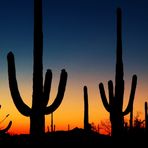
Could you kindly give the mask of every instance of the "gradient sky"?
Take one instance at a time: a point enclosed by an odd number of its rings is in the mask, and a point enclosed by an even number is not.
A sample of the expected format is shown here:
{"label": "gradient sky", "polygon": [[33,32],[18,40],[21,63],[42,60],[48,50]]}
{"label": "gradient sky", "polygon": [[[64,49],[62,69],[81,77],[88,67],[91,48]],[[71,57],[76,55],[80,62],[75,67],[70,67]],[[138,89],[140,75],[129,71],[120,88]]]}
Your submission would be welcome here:
{"label": "gradient sky", "polygon": [[[88,85],[89,105],[89,123],[93,122],[97,125],[101,120],[105,120],[109,118],[109,115],[103,106],[100,96],[98,85],[101,81],[105,84],[106,92],[108,96],[107,84],[108,80],[115,80],[115,67],[116,35],[116,8],[121,6],[123,17],[122,21],[123,41],[123,52],[124,74],[125,85],[124,108],[126,107],[129,97],[132,75],[137,73],[138,79],[137,88],[135,96],[134,107],[134,117],[139,111],[143,119],[144,107],[144,101],[148,101],[148,28],[148,0],[43,0],[43,17],[44,45],[43,54],[44,74],[48,68],[52,69],[53,75],[50,105],[56,96],[61,71],[64,67],[68,73],[68,80],[64,98],[62,103],[54,113],[54,121],[57,130],[67,130],[68,125],[69,123],[71,129],[77,126],[83,129],[83,86]],[[29,118],[24,116],[19,113],[12,101],[8,85],[7,62],[7,52],[12,51],[15,55],[17,77],[20,93],[25,103],[31,106],[32,96],[32,91],[33,39],[33,0],[0,0],[0,95],[0,103],[2,106],[0,120],[2,120],[7,114],[11,114],[4,122],[0,124],[0,128],[4,128],[11,119],[13,122],[10,132],[16,134],[29,132]],[[50,115],[46,115],[46,127],[50,125]]]}

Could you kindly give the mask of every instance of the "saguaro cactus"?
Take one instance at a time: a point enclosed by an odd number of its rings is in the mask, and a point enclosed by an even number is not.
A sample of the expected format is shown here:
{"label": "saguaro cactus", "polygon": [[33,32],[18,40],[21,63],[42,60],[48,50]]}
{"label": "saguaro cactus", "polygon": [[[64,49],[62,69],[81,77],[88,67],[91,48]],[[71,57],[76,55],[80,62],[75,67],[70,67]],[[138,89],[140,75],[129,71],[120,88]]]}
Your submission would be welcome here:
{"label": "saguaro cactus", "polygon": [[135,75],[133,75],[132,80],[131,90],[128,105],[124,112],[123,109],[123,105],[124,87],[124,78],[123,80],[124,74],[123,69],[122,50],[122,46],[121,27],[121,9],[119,8],[117,8],[117,39],[116,58],[116,66],[115,85],[115,91],[113,91],[113,82],[110,80],[108,83],[109,97],[109,101],[107,100],[104,88],[103,83],[100,83],[99,85],[100,93],[102,100],[103,104],[106,109],[110,114],[110,118],[112,129],[112,136],[119,136],[123,134],[124,126],[124,116],[128,114],[133,108],[133,104],[135,93],[137,82],[137,76]]}
{"label": "saguaro cactus", "polygon": [[43,65],[42,61],[43,53],[43,42],[42,21],[42,0],[34,0],[34,53],[33,74],[33,87],[32,102],[32,106],[31,108],[24,103],[23,100],[20,95],[16,78],[16,74],[14,56],[12,52],[9,52],[7,56],[8,62],[8,74],[10,91],[15,105],[19,111],[19,112],[25,116],[29,116],[30,118],[30,134],[34,136],[39,136],[45,133],[45,115],[49,114],[53,112],[58,108],[61,103],[63,99],[67,81],[67,72],[64,70],[62,70],[60,78],[60,81],[57,95],[53,103],[49,106],[48,105],[49,97],[51,86],[52,74],[51,70],[48,69],[45,76],[44,87],[43,84]]}
{"label": "saguaro cactus", "polygon": [[147,135],[148,133],[148,106],[146,101],[145,103],[145,128]]}
{"label": "saguaro cactus", "polygon": [[86,131],[90,131],[91,128],[89,122],[89,114],[88,116],[89,112],[88,101],[88,95],[87,86],[84,86],[83,90],[84,92],[84,130]]}

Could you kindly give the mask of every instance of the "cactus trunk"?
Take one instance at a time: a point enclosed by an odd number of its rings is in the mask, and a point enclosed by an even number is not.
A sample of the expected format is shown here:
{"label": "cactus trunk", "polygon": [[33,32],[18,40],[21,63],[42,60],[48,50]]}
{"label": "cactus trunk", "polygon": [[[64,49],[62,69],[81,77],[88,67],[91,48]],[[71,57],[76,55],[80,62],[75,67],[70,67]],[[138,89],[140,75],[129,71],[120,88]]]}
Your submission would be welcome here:
{"label": "cactus trunk", "polygon": [[[115,104],[116,102],[115,106],[117,106],[113,108],[113,111],[111,119],[113,131],[113,136],[114,134],[114,132],[118,134],[119,135],[118,133],[122,133],[124,124],[122,113],[123,99],[124,85],[123,74],[124,76],[123,68],[122,51],[122,36],[121,38],[122,34],[121,29],[122,29],[122,25],[121,20],[122,22],[121,13],[120,9],[118,9],[117,12],[117,44],[116,55],[117,53],[116,58],[117,56],[116,61],[116,68],[115,85],[115,94],[116,98],[115,96],[116,101]],[[118,99],[119,98],[121,99]]]}
{"label": "cactus trunk", "polygon": [[45,119],[44,114],[42,110],[43,107],[47,107],[46,106],[42,106],[43,92],[43,66],[42,62],[43,52],[43,41],[42,24],[42,1],[40,0],[35,0],[34,3],[34,56],[33,73],[33,96],[32,111],[30,117],[30,133],[32,133],[35,135],[37,135],[37,133],[41,135],[44,133],[45,129]]}
{"label": "cactus trunk", "polygon": [[32,136],[41,135],[42,136],[44,134],[45,130],[45,117],[43,113],[41,112],[43,111],[37,111],[32,109],[32,113],[31,114],[33,115],[30,115],[30,132]]}
{"label": "cactus trunk", "polygon": [[121,28],[122,28],[121,24],[122,19],[121,10],[119,7],[117,10],[117,40],[116,59],[116,65],[115,84],[115,91],[113,91],[113,83],[111,80],[108,82],[109,98],[109,103],[108,101],[106,97],[106,96],[103,83],[100,83],[99,86],[101,97],[103,104],[106,109],[110,114],[110,118],[112,131],[112,136],[114,137],[118,137],[124,134],[124,116],[131,112],[133,110],[133,106],[134,98],[137,82],[137,76],[135,75],[133,76],[132,81],[131,91],[127,108],[123,112],[123,105],[124,87],[124,78],[123,80],[124,74],[123,68],[122,51],[122,35]]}
{"label": "cactus trunk", "polygon": [[51,86],[52,76],[52,71],[48,69],[45,76],[44,86],[43,83],[43,65],[42,61],[43,57],[43,42],[42,21],[42,0],[34,0],[34,48],[33,53],[34,57],[33,62],[33,85],[32,102],[32,106],[31,108],[26,105],[23,101],[20,95],[16,78],[15,62],[13,53],[9,52],[7,57],[8,61],[8,71],[9,85],[12,98],[15,105],[19,111],[19,112],[25,116],[29,116],[30,118],[30,134],[34,137],[38,137],[42,136],[45,132],[45,115],[49,114],[53,112],[58,108],[61,103],[63,99],[67,81],[67,72],[63,69],[61,73],[60,79],[57,96],[56,97],[53,103],[49,106],[47,106],[48,104]]}

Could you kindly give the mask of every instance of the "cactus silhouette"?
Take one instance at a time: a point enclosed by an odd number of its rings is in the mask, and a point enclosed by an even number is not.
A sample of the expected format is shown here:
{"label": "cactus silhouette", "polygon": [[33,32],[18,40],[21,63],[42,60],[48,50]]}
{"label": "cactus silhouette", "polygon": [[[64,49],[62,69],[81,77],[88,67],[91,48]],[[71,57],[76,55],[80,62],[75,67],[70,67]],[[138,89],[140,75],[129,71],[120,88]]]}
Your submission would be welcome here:
{"label": "cactus silhouette", "polygon": [[[0,135],[6,133],[10,128],[12,124],[12,121],[10,121],[6,128],[2,129],[0,129]],[[1,124],[9,115],[8,113],[5,118],[0,122]],[[1,104],[0,107],[1,109]]]}
{"label": "cactus silhouette", "polygon": [[147,102],[145,102],[145,128],[147,135],[148,133],[148,109]]}
{"label": "cactus silhouette", "polygon": [[54,129],[53,118],[53,111],[51,114],[51,131],[52,133]]}
{"label": "cactus silhouette", "polygon": [[70,129],[70,125],[68,123],[68,132]]}
{"label": "cactus silhouette", "polygon": [[87,86],[84,86],[83,90],[84,92],[84,130],[86,131],[90,131],[91,129],[91,125],[89,123],[89,114],[88,116],[89,112],[88,101],[88,95]]}
{"label": "cactus silhouette", "polygon": [[110,79],[110,81],[108,81],[109,101],[107,100],[105,92],[103,83],[100,83],[99,85],[100,93],[103,104],[105,108],[110,114],[110,118],[112,130],[112,136],[114,136],[114,137],[123,135],[124,125],[124,116],[128,114],[133,108],[133,104],[134,98],[137,82],[137,76],[135,75],[133,75],[132,80],[131,90],[128,105],[124,112],[123,109],[123,105],[124,87],[124,78],[123,80],[124,74],[123,68],[122,51],[122,47],[121,22],[122,19],[120,18],[122,17],[121,12],[121,8],[117,8],[117,39],[116,58],[116,65],[115,84],[115,91],[113,91],[113,83]]}
{"label": "cactus silhouette", "polygon": [[6,133],[10,128],[12,124],[12,121],[10,121],[6,128],[2,129],[0,129],[0,135]]}
{"label": "cactus silhouette", "polygon": [[12,98],[15,105],[18,110],[21,114],[25,116],[30,117],[30,134],[33,136],[39,136],[44,134],[45,132],[45,115],[49,114],[53,112],[58,108],[61,103],[63,99],[66,87],[67,79],[67,72],[63,69],[61,72],[60,80],[57,95],[53,103],[49,106],[48,105],[50,91],[51,87],[52,75],[52,71],[48,69],[45,75],[44,87],[43,84],[43,65],[42,61],[43,55],[43,42],[42,21],[42,0],[34,0],[34,48],[33,53],[34,57],[33,62],[33,86],[32,103],[32,107],[27,106],[24,102],[19,92],[16,76],[15,63],[14,56],[12,52],[9,52],[7,56],[8,64],[8,71],[9,85]]}

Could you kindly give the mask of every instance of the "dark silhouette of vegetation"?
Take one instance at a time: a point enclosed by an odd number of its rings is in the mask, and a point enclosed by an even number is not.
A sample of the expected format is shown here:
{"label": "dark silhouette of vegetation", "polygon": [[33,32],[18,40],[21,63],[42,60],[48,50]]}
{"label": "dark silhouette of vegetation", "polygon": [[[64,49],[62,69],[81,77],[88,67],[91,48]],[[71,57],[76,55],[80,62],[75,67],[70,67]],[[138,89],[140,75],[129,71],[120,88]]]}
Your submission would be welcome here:
{"label": "dark silhouette of vegetation", "polygon": [[34,0],[34,49],[33,56],[34,54],[33,75],[33,87],[32,102],[32,106],[31,108],[24,103],[22,98],[19,92],[18,86],[16,78],[15,62],[13,53],[9,52],[7,56],[8,64],[8,71],[9,85],[11,93],[11,95],[15,105],[20,113],[25,116],[30,117],[30,133],[32,137],[41,137],[45,132],[45,115],[50,114],[56,110],[59,106],[61,103],[63,99],[67,81],[67,72],[63,69],[61,73],[60,79],[57,96],[56,97],[53,103],[49,106],[46,105],[48,105],[50,90],[51,90],[52,72],[49,68],[47,71],[45,76],[44,87],[43,84],[43,64],[42,60],[43,56],[43,42],[42,21],[42,0]]}
{"label": "dark silhouette of vegetation", "polygon": [[142,120],[140,117],[140,112],[137,112],[136,116],[133,117],[132,129],[131,127],[130,123],[131,124],[129,119],[129,125],[126,121],[125,124],[125,128],[126,134],[133,135],[138,135],[139,133],[143,133],[144,135],[144,124],[145,120]]}
{"label": "dark silhouette of vegetation", "polygon": [[111,124],[109,120],[108,119],[106,120],[101,120],[100,125],[100,129],[104,131],[103,132],[110,136],[111,136]]}
{"label": "dark silhouette of vegetation", "polygon": [[137,112],[137,114],[134,119],[134,128],[141,129],[139,128],[144,128],[144,120],[140,119],[139,115],[140,117],[140,113]]}
{"label": "dark silhouette of vegetation", "polygon": [[146,140],[146,136],[147,138],[145,131],[145,127],[144,126],[145,120],[140,118],[140,114],[138,111],[136,115],[134,118],[133,122],[133,126],[132,131],[129,126],[129,128],[128,133],[133,140],[139,140],[140,142],[141,139]]}
{"label": "dark silhouette of vegetation", "polygon": [[89,113],[88,100],[88,95],[87,86],[84,86],[84,90],[83,88],[84,94],[84,130],[86,131],[90,131],[91,129],[91,124],[89,124]]}
{"label": "dark silhouette of vegetation", "polygon": [[113,91],[113,83],[111,80],[108,82],[109,98],[109,103],[108,101],[106,97],[106,96],[103,83],[100,83],[99,86],[101,97],[103,104],[105,108],[110,114],[111,127],[112,131],[112,136],[114,137],[118,137],[123,135],[124,133],[124,116],[133,111],[133,104],[134,98],[137,82],[137,76],[133,74],[132,81],[131,91],[127,108],[123,112],[123,105],[124,87],[124,78],[123,80],[124,74],[123,68],[122,51],[122,42],[121,23],[122,17],[121,10],[119,7],[117,10],[117,41],[116,58],[116,66],[115,85],[115,91]]}
{"label": "dark silhouette of vegetation", "polygon": [[[0,135],[2,135],[6,133],[10,128],[12,124],[12,121],[10,121],[7,126],[3,129],[0,129]],[[1,124],[9,115],[8,113],[5,118],[0,122]],[[0,107],[1,109],[1,104]]]}
{"label": "dark silhouette of vegetation", "polygon": [[133,128],[133,104],[130,112],[130,130],[134,129]]}

